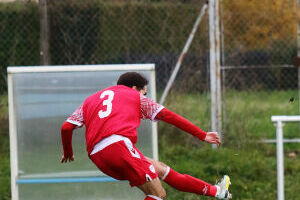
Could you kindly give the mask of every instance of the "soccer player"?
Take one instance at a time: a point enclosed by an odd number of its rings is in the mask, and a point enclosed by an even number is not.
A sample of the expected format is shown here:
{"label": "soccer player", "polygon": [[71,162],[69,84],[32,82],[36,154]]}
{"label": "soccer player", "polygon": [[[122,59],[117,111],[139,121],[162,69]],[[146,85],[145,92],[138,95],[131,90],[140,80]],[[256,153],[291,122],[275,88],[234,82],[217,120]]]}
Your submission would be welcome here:
{"label": "soccer player", "polygon": [[221,181],[217,185],[212,185],[201,180],[185,174],[181,174],[172,169],[164,163],[145,157],[135,146],[138,137],[137,128],[140,124],[140,119],[161,120],[173,125],[203,141],[213,144],[220,145],[219,137],[217,132],[205,132],[184,118],[174,113],[157,103],[146,97],[148,80],[144,78],[141,74],[134,72],[128,72],[120,76],[116,86],[112,86],[97,92],[87,98],[67,120],[62,126],[61,133],[63,148],[62,163],[74,161],[72,145],[72,133],[75,128],[86,126],[86,143],[88,155],[94,164],[104,173],[118,180],[128,180],[131,186],[135,186],[142,190],[146,196],[145,200],[163,200],[167,194],[161,184],[161,180],[178,190],[203,195],[215,197],[219,199],[230,199],[231,195],[228,190],[230,183],[229,177],[226,174]]}

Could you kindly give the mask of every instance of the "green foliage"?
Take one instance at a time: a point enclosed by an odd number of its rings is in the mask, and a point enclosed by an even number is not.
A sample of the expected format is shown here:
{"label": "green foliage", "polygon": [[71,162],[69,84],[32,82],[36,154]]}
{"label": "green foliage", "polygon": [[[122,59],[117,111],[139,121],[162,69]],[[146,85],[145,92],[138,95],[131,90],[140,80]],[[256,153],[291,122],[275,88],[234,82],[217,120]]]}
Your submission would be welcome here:
{"label": "green foliage", "polygon": [[[59,64],[104,63],[126,63],[143,56],[150,54],[160,55],[167,52],[177,54],[183,46],[188,34],[188,29],[190,31],[200,7],[182,4],[154,3],[149,4],[141,2],[124,3],[120,2],[111,3],[107,2],[87,1],[83,6],[81,2],[75,1],[63,1],[61,2],[53,2],[49,5],[51,22],[50,26],[51,34],[51,43],[56,45],[51,46],[52,64]],[[201,38],[198,42],[203,42],[205,38]],[[196,49],[204,48],[203,44]]]}
{"label": "green foliage", "polygon": [[12,65],[39,65],[39,21],[38,6],[34,3],[29,3],[25,6],[21,3],[6,4],[0,3],[0,64],[0,93],[6,90],[6,67]]}

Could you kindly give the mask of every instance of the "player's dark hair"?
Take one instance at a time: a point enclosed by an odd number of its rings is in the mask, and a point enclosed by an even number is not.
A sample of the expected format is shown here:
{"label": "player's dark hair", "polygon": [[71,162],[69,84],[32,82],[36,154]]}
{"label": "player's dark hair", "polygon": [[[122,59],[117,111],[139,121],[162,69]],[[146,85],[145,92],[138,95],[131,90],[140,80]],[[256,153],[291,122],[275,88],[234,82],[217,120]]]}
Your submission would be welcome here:
{"label": "player's dark hair", "polygon": [[136,86],[138,90],[142,90],[148,83],[148,81],[145,77],[140,74],[136,72],[129,72],[122,74],[119,78],[116,85],[123,85],[127,86],[131,88],[134,86]]}

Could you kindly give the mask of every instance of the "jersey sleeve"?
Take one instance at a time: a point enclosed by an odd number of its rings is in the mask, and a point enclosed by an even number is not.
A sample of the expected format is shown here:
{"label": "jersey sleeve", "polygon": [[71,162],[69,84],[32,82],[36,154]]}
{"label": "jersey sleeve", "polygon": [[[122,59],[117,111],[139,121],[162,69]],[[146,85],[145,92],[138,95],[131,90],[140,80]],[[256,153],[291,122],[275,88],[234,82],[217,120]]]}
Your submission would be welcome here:
{"label": "jersey sleeve", "polygon": [[80,105],[73,113],[73,114],[68,117],[66,121],[70,123],[79,126],[77,127],[82,127],[84,124],[83,112],[82,105]]}
{"label": "jersey sleeve", "polygon": [[158,113],[165,107],[148,98],[143,95],[141,95],[141,113],[142,119],[149,119],[153,121],[156,121],[155,118]]}

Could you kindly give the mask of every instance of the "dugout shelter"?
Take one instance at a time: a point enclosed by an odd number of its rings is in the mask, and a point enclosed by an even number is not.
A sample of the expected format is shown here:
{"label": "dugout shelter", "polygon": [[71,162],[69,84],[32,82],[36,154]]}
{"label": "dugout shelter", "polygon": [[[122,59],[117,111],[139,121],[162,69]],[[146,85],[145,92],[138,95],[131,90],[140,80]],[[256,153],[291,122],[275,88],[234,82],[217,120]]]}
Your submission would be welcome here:
{"label": "dugout shelter", "polygon": [[[144,194],[136,188],[131,189],[127,181],[117,181],[101,173],[89,159],[86,150],[84,134],[84,128],[76,129],[73,134],[73,147],[75,158],[75,162],[64,164],[59,163],[62,153],[62,146],[60,136],[60,128],[69,115],[83,102],[85,98],[99,90],[115,85],[119,76],[128,71],[135,71],[141,73],[149,80],[148,91],[148,97],[156,100],[155,75],[155,64],[130,64],[128,65],[100,65],[54,66],[8,67],[9,126],[10,138],[11,184],[12,200],[40,200],[41,198],[46,200],[69,199],[75,200],[80,199],[121,200],[143,199]],[[157,133],[157,125],[149,120],[142,120],[138,131],[139,139],[137,146],[146,156],[158,159]]]}

